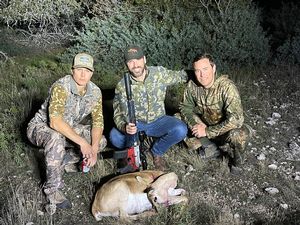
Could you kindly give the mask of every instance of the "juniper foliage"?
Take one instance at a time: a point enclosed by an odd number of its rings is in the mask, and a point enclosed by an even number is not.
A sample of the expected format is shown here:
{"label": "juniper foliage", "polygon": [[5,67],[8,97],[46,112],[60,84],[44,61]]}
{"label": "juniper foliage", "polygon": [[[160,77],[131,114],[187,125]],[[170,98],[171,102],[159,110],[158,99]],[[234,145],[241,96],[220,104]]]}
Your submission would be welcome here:
{"label": "juniper foliage", "polygon": [[[82,51],[88,52],[96,58],[101,71],[106,73],[107,71],[116,72],[124,69],[123,51],[126,46],[133,43],[141,45],[147,54],[148,64],[155,65],[162,65],[172,69],[185,68],[191,68],[191,62],[196,53],[203,51],[208,52],[215,56],[219,65],[225,68],[249,65],[264,64],[268,60],[269,54],[269,49],[268,40],[259,23],[259,12],[252,4],[245,0],[233,1],[206,1],[193,1],[193,4],[181,4],[169,2],[169,7],[150,8],[143,8],[142,4],[137,6],[132,6],[126,10],[120,10],[104,20],[98,17],[84,18],[80,21],[84,24],[83,30],[78,30],[75,39],[75,45],[69,49],[67,53],[64,57],[70,57],[76,53]],[[123,9],[120,5],[117,9]]]}

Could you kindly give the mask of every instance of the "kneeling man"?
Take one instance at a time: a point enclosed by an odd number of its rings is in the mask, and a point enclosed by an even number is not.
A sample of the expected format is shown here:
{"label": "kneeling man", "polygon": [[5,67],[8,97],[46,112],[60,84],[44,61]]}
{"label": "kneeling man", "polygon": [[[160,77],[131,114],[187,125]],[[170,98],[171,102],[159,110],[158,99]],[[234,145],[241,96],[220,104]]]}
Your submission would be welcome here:
{"label": "kneeling man", "polygon": [[215,158],[219,156],[220,152],[214,143],[222,144],[229,143],[232,150],[231,161],[231,172],[241,171],[241,167],[244,161],[244,153],[250,130],[247,126],[243,125],[244,120],[243,111],[241,100],[238,90],[234,83],[225,75],[218,76],[216,72],[216,66],[212,57],[207,54],[202,54],[195,57],[193,64],[195,78],[189,81],[184,93],[184,97],[180,107],[181,115],[190,129],[193,136],[193,143],[198,143],[198,147],[202,146],[201,151],[210,151],[210,156]]}

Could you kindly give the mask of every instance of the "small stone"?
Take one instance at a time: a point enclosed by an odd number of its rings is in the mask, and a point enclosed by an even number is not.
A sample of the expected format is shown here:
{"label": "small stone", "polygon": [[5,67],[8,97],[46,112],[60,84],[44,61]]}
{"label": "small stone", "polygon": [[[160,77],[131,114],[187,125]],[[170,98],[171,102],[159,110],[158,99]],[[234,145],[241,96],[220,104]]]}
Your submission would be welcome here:
{"label": "small stone", "polygon": [[262,161],[266,159],[266,157],[264,153],[262,153],[258,155],[257,158],[258,160]]}
{"label": "small stone", "polygon": [[190,172],[188,172],[183,176],[185,177],[190,175]]}
{"label": "small stone", "polygon": [[271,125],[271,126],[276,124],[276,121],[271,118],[269,120],[265,122],[267,125]]}
{"label": "small stone", "polygon": [[273,187],[268,187],[270,188],[265,188],[265,191],[269,193],[270,194],[275,194],[279,193],[279,190],[278,189]]}
{"label": "small stone", "polygon": [[282,203],[281,205],[280,203],[280,207],[282,207],[284,209],[288,209],[288,205],[286,203]]}
{"label": "small stone", "polygon": [[298,175],[296,175],[294,179],[296,181],[300,181],[300,176]]}
{"label": "small stone", "polygon": [[268,164],[268,168],[275,170],[279,167],[278,166],[274,164],[270,164],[269,166]]}
{"label": "small stone", "polygon": [[188,165],[187,170],[187,172],[190,172],[195,171],[195,170],[192,165]]}
{"label": "small stone", "polygon": [[241,219],[240,218],[240,215],[237,213],[234,214],[234,219],[237,220]]}
{"label": "small stone", "polygon": [[40,210],[37,210],[37,215],[40,216],[44,216],[44,212]]}
{"label": "small stone", "polygon": [[281,118],[281,115],[279,113],[273,112],[272,114],[272,118]]}

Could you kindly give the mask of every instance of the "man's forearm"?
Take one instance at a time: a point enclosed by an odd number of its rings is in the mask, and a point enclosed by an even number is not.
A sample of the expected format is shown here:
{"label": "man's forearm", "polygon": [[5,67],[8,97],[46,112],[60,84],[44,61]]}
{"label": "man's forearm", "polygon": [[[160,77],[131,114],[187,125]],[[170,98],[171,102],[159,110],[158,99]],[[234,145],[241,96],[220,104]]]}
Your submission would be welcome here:
{"label": "man's forearm", "polygon": [[50,119],[50,127],[60,133],[64,136],[80,146],[84,144],[87,144],[87,142],[85,139],[75,132],[73,128],[60,117],[53,117],[51,118]]}
{"label": "man's forearm", "polygon": [[93,151],[93,153],[97,153],[99,150],[100,141],[102,137],[103,132],[103,128],[92,128],[91,135],[91,143]]}

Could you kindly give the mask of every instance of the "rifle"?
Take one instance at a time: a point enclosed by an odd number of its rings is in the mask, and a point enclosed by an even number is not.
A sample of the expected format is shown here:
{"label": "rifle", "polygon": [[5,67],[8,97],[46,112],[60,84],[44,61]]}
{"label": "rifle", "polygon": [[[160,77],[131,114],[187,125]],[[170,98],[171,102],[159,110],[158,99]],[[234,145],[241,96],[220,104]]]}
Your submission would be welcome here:
{"label": "rifle", "polygon": [[[126,161],[127,165],[119,170],[120,173],[124,173],[136,171],[141,169],[147,169],[147,164],[146,157],[143,150],[143,142],[145,138],[145,136],[144,132],[137,132],[137,133],[133,135],[133,142],[126,150],[120,151],[115,151],[114,158],[122,158],[126,157]],[[132,98],[131,84],[130,75],[125,73],[124,77],[127,100],[129,122],[132,123],[136,124],[136,121],[134,105],[134,101]]]}

